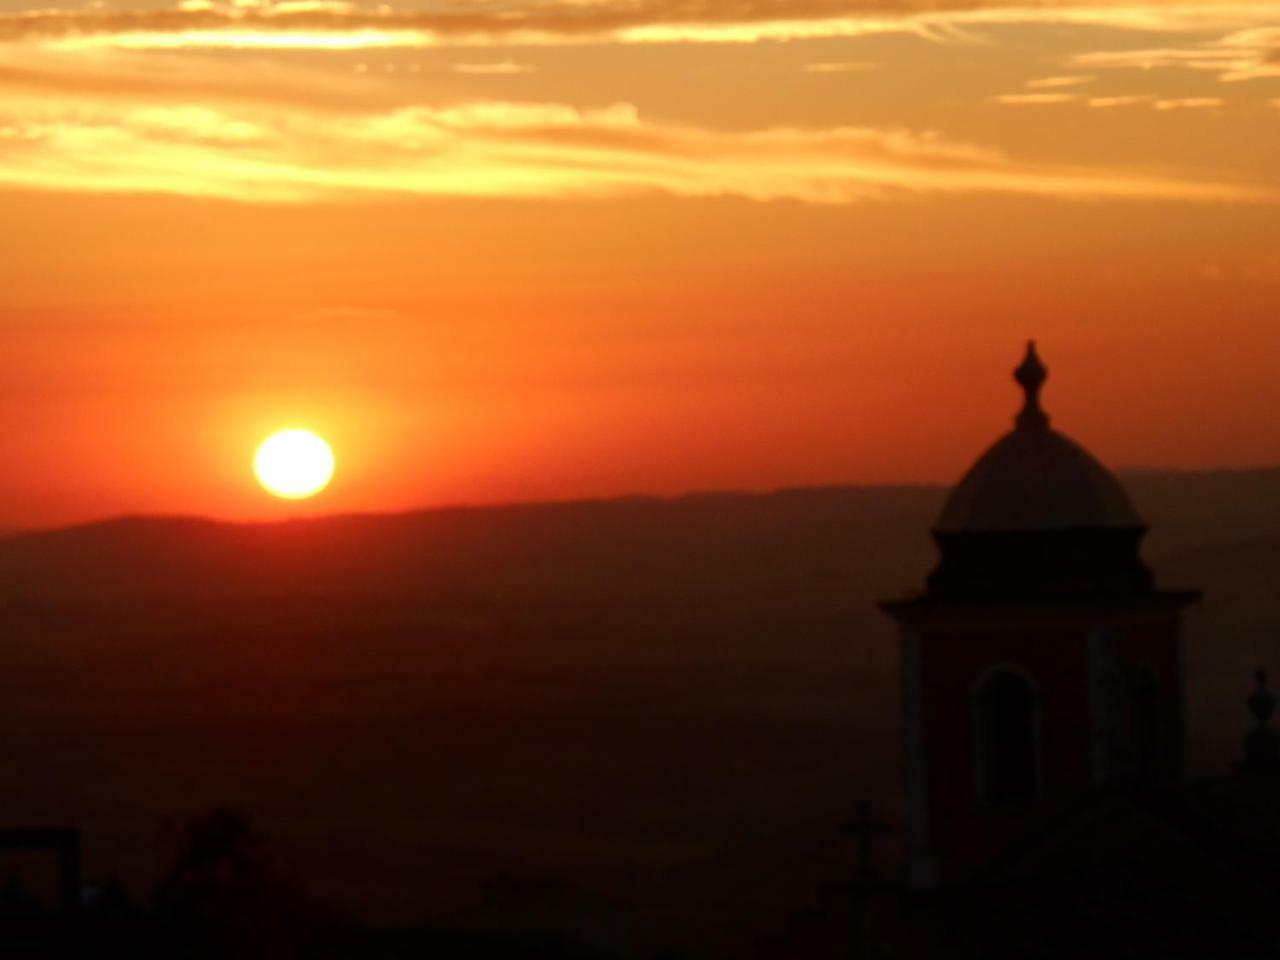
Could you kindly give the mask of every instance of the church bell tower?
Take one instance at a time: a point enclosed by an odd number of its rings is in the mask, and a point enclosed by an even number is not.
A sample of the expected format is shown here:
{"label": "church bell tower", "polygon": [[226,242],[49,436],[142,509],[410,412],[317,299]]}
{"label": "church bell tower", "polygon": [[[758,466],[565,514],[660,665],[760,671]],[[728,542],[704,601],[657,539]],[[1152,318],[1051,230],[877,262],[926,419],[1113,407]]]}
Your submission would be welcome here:
{"label": "church bell tower", "polygon": [[993,857],[1094,785],[1121,780],[1170,785],[1181,777],[1183,740],[1182,612],[1199,592],[1158,590],[1138,551],[1145,527],[1117,479],[1078,444],[1051,428],[1039,396],[1048,374],[1032,342],[1014,376],[1026,396],[1013,428],[985,453],[955,486],[932,533],[941,556],[921,595],[880,604],[900,627],[904,751],[907,771],[908,883],[919,889],[962,876]]}

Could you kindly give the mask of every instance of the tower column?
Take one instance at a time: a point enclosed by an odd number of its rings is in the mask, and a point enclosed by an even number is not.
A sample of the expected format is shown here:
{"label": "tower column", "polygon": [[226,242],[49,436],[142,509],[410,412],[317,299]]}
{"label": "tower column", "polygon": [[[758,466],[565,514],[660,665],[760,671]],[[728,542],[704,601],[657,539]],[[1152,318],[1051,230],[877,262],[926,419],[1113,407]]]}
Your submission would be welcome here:
{"label": "tower column", "polygon": [[907,829],[907,883],[911,889],[927,889],[937,884],[939,879],[937,861],[931,845],[928,802],[929,797],[922,699],[920,637],[911,627],[904,625],[901,630],[901,689],[904,756],[906,771]]}
{"label": "tower column", "polygon": [[880,604],[899,624],[903,739],[907,812],[907,883],[918,890],[962,876],[998,856],[1020,837],[1041,827],[1080,794],[1104,782],[1135,778],[1151,784],[1175,782],[1181,775],[1182,731],[1181,612],[1199,593],[1158,590],[1138,550],[1146,529],[1117,478],[1075,442],[1053,429],[1039,398],[1049,372],[1031,344],[1014,375],[1024,399],[1014,424],[971,468],[952,492],[932,534],[941,555],[920,596]]}

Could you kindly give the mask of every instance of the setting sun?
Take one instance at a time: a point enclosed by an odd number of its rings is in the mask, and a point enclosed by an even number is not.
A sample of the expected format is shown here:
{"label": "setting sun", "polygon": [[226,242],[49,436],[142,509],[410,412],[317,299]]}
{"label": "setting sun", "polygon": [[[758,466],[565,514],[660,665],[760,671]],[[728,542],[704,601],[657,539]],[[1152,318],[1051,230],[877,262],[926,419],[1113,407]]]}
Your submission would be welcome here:
{"label": "setting sun", "polygon": [[262,442],[255,453],[254,468],[258,480],[266,490],[276,496],[288,499],[301,499],[315,495],[328,485],[334,471],[334,457],[328,444],[316,434],[307,430],[291,429],[275,433]]}

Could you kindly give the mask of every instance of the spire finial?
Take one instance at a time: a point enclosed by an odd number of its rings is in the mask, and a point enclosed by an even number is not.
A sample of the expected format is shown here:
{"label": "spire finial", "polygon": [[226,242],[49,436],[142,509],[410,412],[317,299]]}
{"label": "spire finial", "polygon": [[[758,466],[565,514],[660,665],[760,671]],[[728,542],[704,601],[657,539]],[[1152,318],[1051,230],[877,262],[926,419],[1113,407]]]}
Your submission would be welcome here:
{"label": "spire finial", "polygon": [[1015,422],[1018,429],[1046,429],[1050,420],[1040,406],[1039,392],[1047,377],[1048,371],[1041,361],[1036,351],[1035,340],[1028,340],[1027,351],[1022,363],[1014,370],[1014,378],[1025,390],[1025,400],[1023,408],[1017,416]]}

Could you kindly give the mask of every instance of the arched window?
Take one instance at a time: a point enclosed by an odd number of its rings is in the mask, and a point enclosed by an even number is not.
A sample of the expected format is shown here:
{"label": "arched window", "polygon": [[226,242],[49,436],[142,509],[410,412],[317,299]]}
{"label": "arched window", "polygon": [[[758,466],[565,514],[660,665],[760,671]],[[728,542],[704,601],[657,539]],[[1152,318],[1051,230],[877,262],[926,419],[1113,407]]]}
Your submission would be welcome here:
{"label": "arched window", "polygon": [[1001,667],[991,671],[979,682],[975,695],[975,730],[979,796],[986,801],[996,803],[1029,803],[1039,798],[1040,754],[1038,706],[1036,692],[1030,678],[1015,668]]}

